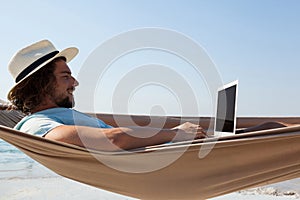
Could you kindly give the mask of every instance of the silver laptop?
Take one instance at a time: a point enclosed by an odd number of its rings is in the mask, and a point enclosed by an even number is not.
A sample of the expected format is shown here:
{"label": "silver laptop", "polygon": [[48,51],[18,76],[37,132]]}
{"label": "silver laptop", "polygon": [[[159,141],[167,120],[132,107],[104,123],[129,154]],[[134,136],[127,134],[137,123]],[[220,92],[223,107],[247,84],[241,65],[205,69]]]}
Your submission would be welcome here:
{"label": "silver laptop", "polygon": [[236,114],[237,106],[238,84],[238,80],[237,80],[220,87],[217,91],[217,97],[215,118],[214,127],[214,137],[219,137],[231,135],[234,135],[236,131]]}

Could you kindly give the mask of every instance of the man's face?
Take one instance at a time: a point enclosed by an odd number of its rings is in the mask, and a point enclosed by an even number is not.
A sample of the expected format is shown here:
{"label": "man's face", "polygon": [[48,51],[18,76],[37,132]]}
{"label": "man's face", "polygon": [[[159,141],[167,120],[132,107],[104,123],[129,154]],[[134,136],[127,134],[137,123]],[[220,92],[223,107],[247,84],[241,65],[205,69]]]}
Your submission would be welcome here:
{"label": "man's face", "polygon": [[68,66],[64,60],[60,60],[56,61],[56,67],[54,71],[54,75],[56,78],[56,82],[53,89],[51,94],[50,95],[51,101],[59,107],[71,108],[75,105],[73,93],[75,89],[75,88],[78,84],[77,80],[71,75],[71,72]]}

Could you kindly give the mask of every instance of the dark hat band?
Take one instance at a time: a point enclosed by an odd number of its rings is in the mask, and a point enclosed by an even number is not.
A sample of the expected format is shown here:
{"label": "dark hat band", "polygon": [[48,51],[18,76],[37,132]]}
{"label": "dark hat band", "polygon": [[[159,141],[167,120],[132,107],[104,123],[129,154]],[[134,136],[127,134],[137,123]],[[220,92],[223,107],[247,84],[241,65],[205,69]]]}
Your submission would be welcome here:
{"label": "dark hat band", "polygon": [[31,72],[43,63],[52,58],[60,52],[58,51],[54,51],[40,58],[31,64],[27,67],[16,77],[15,82],[17,83],[23,79],[25,77]]}

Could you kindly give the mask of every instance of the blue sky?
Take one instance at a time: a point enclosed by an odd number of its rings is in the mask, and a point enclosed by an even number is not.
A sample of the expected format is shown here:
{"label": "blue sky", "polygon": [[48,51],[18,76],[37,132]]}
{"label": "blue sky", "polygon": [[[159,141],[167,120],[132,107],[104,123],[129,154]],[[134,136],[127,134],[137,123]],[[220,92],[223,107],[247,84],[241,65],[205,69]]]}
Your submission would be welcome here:
{"label": "blue sky", "polygon": [[[1,36],[0,41],[0,98],[5,100],[8,90],[14,85],[7,69],[7,64],[14,53],[19,49],[27,45],[45,38],[51,40],[59,50],[73,45],[81,49],[78,57],[69,64],[76,76],[89,54],[103,42],[116,35],[134,29],[148,27],[155,27],[174,30],[191,38],[204,48],[217,67],[224,83],[239,79],[240,84],[239,89],[238,116],[299,116],[300,112],[298,88],[300,84],[299,74],[300,60],[300,1],[294,0],[253,0],[249,1],[231,0],[211,0],[203,1],[199,0],[179,1],[141,0],[81,1],[61,1],[13,0],[1,2],[0,13]],[[151,87],[146,90],[141,90],[132,97],[129,103],[129,111],[135,113],[160,113],[163,107],[163,114],[180,114],[180,106],[176,105],[177,100],[164,88]],[[197,94],[200,109],[194,114],[207,115],[212,114],[210,95],[205,90],[203,80],[199,80],[199,85],[194,77],[186,75]],[[105,93],[94,97],[97,103],[96,112],[112,112],[110,96]],[[175,67],[178,71],[188,68],[185,64],[167,55],[155,56],[155,53],[150,53],[155,63],[166,61],[170,65],[176,62]],[[111,86],[110,80],[117,80],[118,75],[116,71],[115,78],[113,72],[108,79],[102,80],[108,91]],[[85,97],[76,97],[77,104],[76,108],[85,111]],[[137,59],[138,55],[118,61],[129,66]],[[139,65],[144,63],[140,60]]]}

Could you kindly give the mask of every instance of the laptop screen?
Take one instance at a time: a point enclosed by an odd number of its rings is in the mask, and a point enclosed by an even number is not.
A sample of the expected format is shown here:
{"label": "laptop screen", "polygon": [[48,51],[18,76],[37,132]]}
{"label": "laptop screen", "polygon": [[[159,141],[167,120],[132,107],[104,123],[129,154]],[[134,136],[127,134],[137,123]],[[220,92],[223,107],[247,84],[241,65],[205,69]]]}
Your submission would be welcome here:
{"label": "laptop screen", "polygon": [[237,82],[232,82],[234,83],[229,84],[221,89],[218,90],[216,118],[215,119],[215,131],[217,132],[230,133],[235,133],[236,123],[236,107],[237,87]]}

